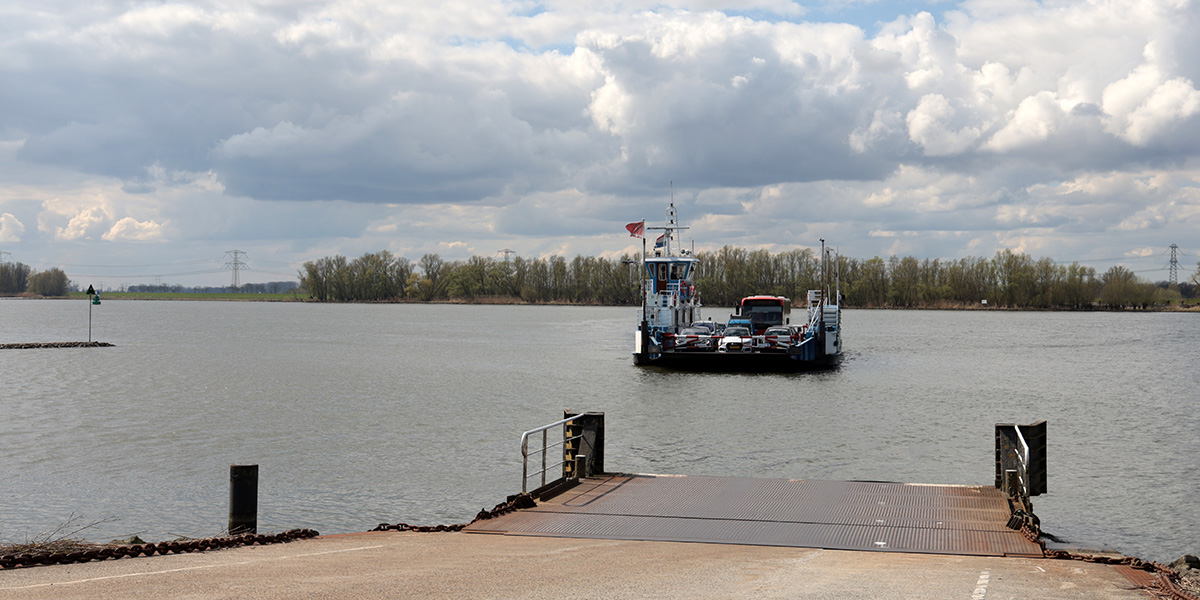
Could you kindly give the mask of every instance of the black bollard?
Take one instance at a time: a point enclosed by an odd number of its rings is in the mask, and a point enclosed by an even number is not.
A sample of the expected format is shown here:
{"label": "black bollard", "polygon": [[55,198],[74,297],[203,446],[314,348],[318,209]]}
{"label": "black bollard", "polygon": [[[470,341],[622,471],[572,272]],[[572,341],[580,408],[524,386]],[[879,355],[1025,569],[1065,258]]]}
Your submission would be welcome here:
{"label": "black bollard", "polygon": [[257,507],[258,465],[230,465],[230,501],[228,530],[231,535],[236,535],[246,533],[255,534],[257,530]]}

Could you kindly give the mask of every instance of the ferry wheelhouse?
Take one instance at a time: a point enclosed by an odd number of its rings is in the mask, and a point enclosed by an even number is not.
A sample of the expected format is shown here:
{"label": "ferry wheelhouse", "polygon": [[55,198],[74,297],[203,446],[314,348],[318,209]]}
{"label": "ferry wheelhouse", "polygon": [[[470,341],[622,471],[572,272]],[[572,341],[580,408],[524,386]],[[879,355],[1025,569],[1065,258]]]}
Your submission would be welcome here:
{"label": "ferry wheelhouse", "polygon": [[[635,335],[633,356],[635,364],[711,370],[793,370],[836,364],[841,355],[841,316],[836,282],[832,298],[823,290],[809,290],[806,299],[806,314],[803,322],[792,323],[790,299],[782,296],[753,295],[742,299],[725,323],[702,317],[701,294],[695,284],[700,261],[676,240],[676,233],[688,228],[678,224],[673,202],[667,211],[667,225],[646,227],[644,222],[626,225],[632,235],[643,238],[641,266],[641,303]],[[661,231],[651,250],[646,248],[649,238],[646,231]],[[822,272],[827,273],[829,258],[822,239]]]}

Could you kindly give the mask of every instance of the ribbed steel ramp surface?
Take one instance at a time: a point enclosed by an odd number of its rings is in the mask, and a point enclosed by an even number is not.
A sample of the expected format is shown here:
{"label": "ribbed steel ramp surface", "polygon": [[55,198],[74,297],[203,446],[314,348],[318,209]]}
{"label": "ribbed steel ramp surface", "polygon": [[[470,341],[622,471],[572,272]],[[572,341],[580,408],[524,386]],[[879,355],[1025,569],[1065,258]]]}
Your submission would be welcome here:
{"label": "ribbed steel ramp surface", "polygon": [[475,523],[465,528],[465,532],[560,537],[722,543],[878,551],[1001,556],[1043,556],[1039,546],[1005,525],[1010,516],[1007,501],[1000,491],[992,487],[681,476],[619,475],[585,479],[580,485],[535,507]]}

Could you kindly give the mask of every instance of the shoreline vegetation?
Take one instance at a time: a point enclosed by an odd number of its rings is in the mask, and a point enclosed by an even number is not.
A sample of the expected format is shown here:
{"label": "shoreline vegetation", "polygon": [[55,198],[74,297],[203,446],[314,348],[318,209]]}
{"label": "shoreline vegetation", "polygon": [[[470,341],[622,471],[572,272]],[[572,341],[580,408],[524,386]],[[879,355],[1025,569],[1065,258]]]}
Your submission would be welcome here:
{"label": "shoreline vegetation", "polygon": [[[955,310],[1200,310],[1200,269],[1183,283],[1149,282],[1123,266],[1113,266],[1102,274],[1077,262],[1065,265],[1048,258],[1037,259],[1005,249],[991,258],[972,257],[950,260],[898,257],[859,259],[839,256],[824,270],[819,252],[807,248],[774,253],[727,246],[716,251],[696,253],[699,265],[695,283],[703,304],[711,310],[734,306],[744,296],[761,294],[790,297],[799,307],[809,289],[822,289],[839,279],[844,308]],[[190,292],[177,286],[134,286],[120,291],[100,290],[104,299],[385,303],[423,303],[632,306],[638,304],[639,260],[635,254],[612,258],[577,256],[570,260],[558,255],[541,258],[503,258],[474,256],[464,261],[446,261],[436,254],[427,254],[415,261],[382,250],[352,259],[338,255],[305,262],[298,274],[299,288],[288,290],[252,284],[218,293],[206,288]],[[59,290],[39,293],[27,268],[15,262],[0,264],[0,296],[81,298],[82,293]]]}
{"label": "shoreline vegetation", "polygon": [[[884,310],[947,311],[1038,312],[1200,312],[1200,299],[1181,299],[1168,303],[1143,306],[1108,306],[1097,303],[1075,307],[1022,307],[942,302],[927,305],[917,304],[909,306],[863,306],[843,305],[848,309]],[[312,298],[297,294],[221,293],[129,292],[104,292],[102,300],[171,301],[285,302],[290,303],[322,303]],[[477,297],[469,300],[458,298],[423,300],[416,298],[397,298],[378,300],[344,301],[324,301],[324,303],[365,304],[494,305],[519,306],[567,306],[634,307],[633,304],[607,304],[594,302],[564,301],[529,301],[516,297]],[[89,296],[80,292],[72,292],[65,296],[43,296],[31,294],[11,295],[0,294],[0,300],[87,300]],[[721,310],[720,306],[705,305],[708,310]]]}

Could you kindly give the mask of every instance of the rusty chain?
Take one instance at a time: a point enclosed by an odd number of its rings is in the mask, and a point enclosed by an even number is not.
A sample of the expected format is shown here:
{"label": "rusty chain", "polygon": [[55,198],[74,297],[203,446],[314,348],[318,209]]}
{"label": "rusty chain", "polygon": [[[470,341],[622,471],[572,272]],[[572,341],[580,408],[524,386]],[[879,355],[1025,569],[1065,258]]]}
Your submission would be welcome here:
{"label": "rusty chain", "polygon": [[506,502],[496,505],[492,510],[482,509],[470,523],[464,523],[445,525],[412,525],[404,522],[393,524],[381,523],[370,531],[387,531],[392,530],[396,531],[433,532],[458,532],[473,523],[494,518],[517,510],[536,507],[536,502],[527,494],[519,494],[509,498]]}
{"label": "rusty chain", "polygon": [[[116,546],[103,546],[92,549],[68,552],[43,552],[0,555],[0,569],[9,569],[32,566],[76,563],[130,557],[188,553],[215,549],[258,544],[263,545],[315,537],[320,533],[310,529],[295,529],[277,534],[245,534],[236,536]],[[513,497],[489,510],[481,510],[471,522],[489,519],[524,508],[530,508],[536,505],[530,496],[522,494]],[[470,524],[424,526],[401,523],[393,525],[382,523],[371,531],[456,532]]]}
{"label": "rusty chain", "polygon": [[1046,548],[1036,516],[1016,510],[1012,519],[1020,519],[1020,532],[1030,541],[1039,545],[1045,558],[1051,559],[1072,560],[1099,564],[1122,565],[1156,574],[1155,580],[1162,592],[1177,600],[1200,600],[1197,596],[1179,586],[1180,573],[1173,568],[1151,561],[1146,561],[1136,557],[1128,556],[1115,557],[1080,554],[1062,550],[1050,550]]}
{"label": "rusty chain", "polygon": [[117,559],[128,557],[179,554],[239,546],[264,545],[314,537],[320,535],[313,529],[294,529],[282,533],[274,534],[245,534],[233,536],[143,544],[136,544],[117,546],[104,546],[82,551],[29,553],[0,555],[0,569],[9,569],[32,566],[89,562],[95,560]]}

